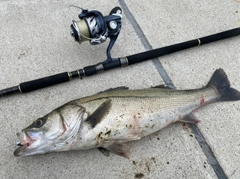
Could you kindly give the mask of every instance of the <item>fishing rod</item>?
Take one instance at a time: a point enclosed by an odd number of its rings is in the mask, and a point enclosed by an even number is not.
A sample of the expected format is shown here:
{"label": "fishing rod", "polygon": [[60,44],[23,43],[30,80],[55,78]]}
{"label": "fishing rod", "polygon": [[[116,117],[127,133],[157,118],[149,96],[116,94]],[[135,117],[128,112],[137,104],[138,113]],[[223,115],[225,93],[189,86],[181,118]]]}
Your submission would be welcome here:
{"label": "fishing rod", "polygon": [[92,45],[96,45],[105,42],[107,38],[111,38],[106,52],[107,54],[107,60],[94,65],[87,66],[81,69],[69,72],[65,72],[21,83],[19,85],[0,90],[0,96],[7,96],[16,93],[25,93],[65,82],[70,81],[77,78],[81,79],[86,76],[90,76],[101,72],[120,67],[123,67],[142,62],[151,59],[159,57],[176,52],[197,46],[198,46],[221,40],[240,35],[240,28],[237,28],[218,33],[188,41],[163,47],[132,55],[124,57],[118,58],[112,58],[110,53],[113,46],[120,32],[122,23],[122,11],[120,7],[113,8],[108,16],[103,16],[101,12],[95,10],[89,11],[85,9],[75,6],[72,7],[80,8],[82,11],[79,15],[79,21],[73,21],[70,27],[71,31],[70,30],[71,34],[76,41],[81,44],[82,42],[87,41]]}

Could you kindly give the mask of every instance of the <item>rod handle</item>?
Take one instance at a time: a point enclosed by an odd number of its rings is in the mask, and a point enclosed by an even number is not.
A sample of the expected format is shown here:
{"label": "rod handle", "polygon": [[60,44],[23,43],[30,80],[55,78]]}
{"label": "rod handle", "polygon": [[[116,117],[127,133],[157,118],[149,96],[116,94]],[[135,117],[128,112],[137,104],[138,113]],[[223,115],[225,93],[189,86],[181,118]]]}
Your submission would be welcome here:
{"label": "rod handle", "polygon": [[61,73],[54,75],[38,79],[26,82],[24,82],[19,84],[19,88],[20,92],[25,93],[39,89],[46,87],[47,87],[58,84],[65,82],[72,80],[71,79],[68,72],[65,72]]}

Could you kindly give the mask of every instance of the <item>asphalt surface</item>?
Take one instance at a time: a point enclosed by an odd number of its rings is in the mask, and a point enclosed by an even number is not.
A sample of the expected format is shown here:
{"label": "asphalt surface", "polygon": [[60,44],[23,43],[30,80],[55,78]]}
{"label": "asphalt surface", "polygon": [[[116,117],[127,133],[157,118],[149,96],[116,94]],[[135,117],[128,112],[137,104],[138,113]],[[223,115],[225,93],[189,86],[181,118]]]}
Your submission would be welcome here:
{"label": "asphalt surface", "polygon": [[[239,131],[240,102],[229,102],[215,103],[199,109],[196,113],[201,122],[197,125],[185,125],[178,123],[172,125],[139,141],[129,143],[131,150],[131,161],[113,154],[107,157],[95,149],[86,151],[63,152],[27,157],[15,157],[13,153],[17,139],[16,133],[20,131],[34,120],[44,115],[61,105],[71,100],[96,93],[103,90],[120,86],[127,86],[132,89],[145,88],[171,82],[177,89],[190,89],[199,88],[206,85],[215,70],[222,67],[226,72],[233,87],[240,90],[240,60],[239,43],[240,37],[236,37],[190,49],[123,68],[116,69],[90,77],[73,81],[25,94],[18,94],[6,97],[0,99],[0,116],[1,126],[0,149],[1,153],[0,168],[0,178],[107,178],[236,178],[240,178],[240,150]],[[235,28],[240,26],[240,4],[233,0],[209,0],[203,1],[191,0],[145,1],[121,0],[103,1],[78,1],[74,0],[64,1],[36,1],[19,0],[17,1],[0,1],[0,48],[0,90],[27,81],[67,71],[71,71],[100,62],[105,60],[108,41],[101,45],[93,46],[86,42],[79,45],[70,36],[69,27],[73,19],[76,20],[80,10],[68,7],[74,5],[99,10],[106,16],[114,6],[121,6],[123,10],[123,26],[117,41],[112,50],[112,57],[122,57],[157,48],[201,37]]]}

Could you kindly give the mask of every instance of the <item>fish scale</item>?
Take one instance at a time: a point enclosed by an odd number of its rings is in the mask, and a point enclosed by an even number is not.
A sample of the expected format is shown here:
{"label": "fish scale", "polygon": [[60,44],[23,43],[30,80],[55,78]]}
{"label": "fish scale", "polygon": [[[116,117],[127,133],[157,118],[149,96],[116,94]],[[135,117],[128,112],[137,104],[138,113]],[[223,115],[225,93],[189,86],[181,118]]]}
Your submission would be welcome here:
{"label": "fish scale", "polygon": [[[151,89],[143,91],[131,91],[130,93],[127,91],[122,92],[119,96],[119,92],[112,93],[106,98],[102,97],[96,98],[89,103],[81,104],[84,108],[89,109],[88,112],[92,114],[91,106],[99,106],[104,100],[111,99],[112,101],[112,107],[107,115],[101,120],[101,124],[96,125],[94,132],[90,131],[91,135],[93,132],[92,141],[98,133],[103,132],[107,132],[106,128],[111,131],[111,135],[106,136],[106,140],[116,140],[120,138],[123,139],[126,135],[126,138],[130,136],[135,137],[131,135],[135,130],[136,139],[141,138],[154,132],[166,126],[171,123],[182,119],[182,117],[191,112],[195,109],[201,106],[201,97],[204,96],[206,104],[213,101],[217,99],[217,95],[213,89],[209,87],[205,89],[188,91],[182,91],[170,90],[160,95],[161,96],[153,94],[160,91],[157,89]],[[137,94],[144,92],[145,96],[139,98]],[[121,95],[130,96],[131,98],[121,97]],[[121,133],[114,132],[120,129]],[[93,111],[97,108],[92,108]],[[134,97],[131,95],[135,93]],[[84,135],[80,133],[81,137]],[[91,103],[97,103],[94,105]],[[127,108],[123,107],[127,105]],[[100,145],[96,147],[102,147]],[[123,115],[123,117],[119,116]]]}

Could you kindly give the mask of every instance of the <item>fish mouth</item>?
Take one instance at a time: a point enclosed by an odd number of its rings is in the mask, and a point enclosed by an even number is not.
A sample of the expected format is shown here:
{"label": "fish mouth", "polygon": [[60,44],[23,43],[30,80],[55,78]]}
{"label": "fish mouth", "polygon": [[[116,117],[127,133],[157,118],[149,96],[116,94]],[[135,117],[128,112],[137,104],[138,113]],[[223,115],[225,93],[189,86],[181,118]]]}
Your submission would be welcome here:
{"label": "fish mouth", "polygon": [[20,144],[22,143],[19,141],[17,143],[16,141],[16,146],[17,146],[24,148],[28,148],[26,147],[30,146],[31,143]]}
{"label": "fish mouth", "polygon": [[31,143],[22,144],[19,142],[18,141],[16,145],[19,146],[14,152],[14,156],[22,156],[26,150],[28,146],[29,148],[30,144]]}
{"label": "fish mouth", "polygon": [[27,132],[23,131],[21,133],[17,133],[18,138],[19,136],[20,141],[17,142],[16,145],[19,146],[14,152],[15,157],[16,156],[19,156],[23,155],[26,150],[34,141],[35,140],[32,140],[29,136]]}
{"label": "fish mouth", "polygon": [[25,151],[27,147],[27,145],[16,144],[19,146],[21,146],[17,148],[14,152],[14,156],[22,156],[24,150]]}

